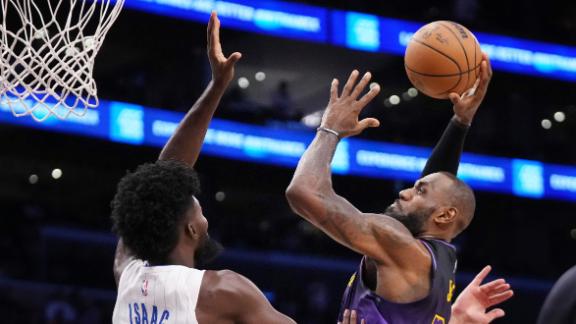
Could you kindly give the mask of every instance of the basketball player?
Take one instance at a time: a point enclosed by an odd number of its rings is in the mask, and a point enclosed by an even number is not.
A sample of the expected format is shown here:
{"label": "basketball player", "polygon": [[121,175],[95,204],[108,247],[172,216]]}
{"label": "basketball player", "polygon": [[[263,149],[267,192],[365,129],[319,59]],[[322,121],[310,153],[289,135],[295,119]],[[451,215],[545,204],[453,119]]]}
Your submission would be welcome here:
{"label": "basketball player", "polygon": [[118,294],[113,316],[113,324],[240,323],[295,323],[291,319],[275,310],[263,294],[250,280],[232,271],[202,271],[195,269],[197,263],[209,260],[218,252],[218,245],[210,239],[207,231],[208,223],[196,198],[199,192],[199,180],[192,168],[197,160],[209,123],[221,97],[234,75],[234,65],[241,57],[241,53],[233,53],[227,58],[223,55],[219,39],[220,22],[213,12],[208,27],[208,51],[213,78],[203,94],[185,117],[162,151],[158,162],[139,166],[135,172],[127,175],[119,182],[117,193],[112,203],[112,219],[115,232],[120,236],[114,263],[114,273],[118,288]]}
{"label": "basketball player", "polygon": [[[469,186],[455,177],[467,130],[485,95],[492,73],[488,58],[484,53],[480,76],[473,88],[461,97],[455,93],[450,94],[455,114],[429,159],[420,178],[413,186],[400,192],[399,197],[383,214],[363,213],[333,190],[330,165],[337,145],[341,139],[358,134],[367,128],[380,126],[378,120],[370,117],[359,121],[359,115],[363,108],[374,99],[381,89],[376,85],[361,97],[372,75],[367,72],[358,83],[359,71],[353,71],[339,94],[337,78],[332,81],[330,99],[315,138],[302,157],[286,194],[293,211],[309,221],[342,245],[364,255],[357,272],[351,277],[343,299],[341,313],[345,308],[357,310],[359,318],[365,319],[369,323],[448,323],[451,315],[451,303],[455,286],[456,250],[449,242],[470,224],[475,210],[475,197]],[[482,315],[486,322],[503,315],[503,310],[494,310]],[[497,300],[510,298],[512,292],[504,290]]]}
{"label": "basketball player", "polygon": [[576,324],[576,265],[563,274],[555,284],[547,296],[539,315],[537,323],[540,324]]}
{"label": "basketball player", "polygon": [[[249,279],[231,271],[201,271],[196,269],[197,264],[207,261],[215,256],[220,246],[210,239],[207,229],[208,225],[196,196],[199,190],[198,177],[192,168],[197,160],[208,125],[224,91],[234,76],[234,65],[241,57],[240,53],[234,53],[227,58],[223,55],[219,39],[220,23],[216,15],[212,13],[208,27],[208,51],[213,77],[206,90],[182,121],[174,134],[163,149],[156,163],[142,165],[133,173],[127,175],[119,183],[117,193],[112,204],[112,219],[115,232],[120,236],[114,262],[114,274],[118,288],[118,294],[113,316],[113,324],[157,324],[200,323],[207,324],[230,323],[295,323],[291,319],[275,310],[256,286]],[[489,297],[501,290],[502,282],[495,281],[469,291],[464,301],[465,309],[476,307],[485,308],[478,296],[485,292]]]}
{"label": "basketball player", "polygon": [[[491,270],[491,266],[486,266],[459,295],[452,307],[452,315],[449,324],[482,324],[489,323],[494,318],[500,317],[504,316],[504,311],[500,309],[496,309],[492,311],[493,317],[486,316],[486,309],[498,304],[512,297],[512,292],[509,285],[502,279],[495,280],[489,283],[481,285],[484,280]],[[354,310],[345,309],[343,313],[343,321],[337,324],[357,324],[358,318],[358,313]],[[368,324],[362,317],[360,324]]]}

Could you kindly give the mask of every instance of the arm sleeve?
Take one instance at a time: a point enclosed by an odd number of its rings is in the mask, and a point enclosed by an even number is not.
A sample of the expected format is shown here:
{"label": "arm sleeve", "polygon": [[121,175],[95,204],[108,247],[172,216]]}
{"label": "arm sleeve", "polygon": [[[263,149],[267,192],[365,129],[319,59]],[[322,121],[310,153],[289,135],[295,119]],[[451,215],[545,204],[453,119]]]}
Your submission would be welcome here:
{"label": "arm sleeve", "polygon": [[440,139],[433,150],[431,155],[429,158],[421,175],[423,177],[432,173],[444,171],[456,175],[458,168],[465,140],[469,127],[458,122],[452,119],[449,123]]}

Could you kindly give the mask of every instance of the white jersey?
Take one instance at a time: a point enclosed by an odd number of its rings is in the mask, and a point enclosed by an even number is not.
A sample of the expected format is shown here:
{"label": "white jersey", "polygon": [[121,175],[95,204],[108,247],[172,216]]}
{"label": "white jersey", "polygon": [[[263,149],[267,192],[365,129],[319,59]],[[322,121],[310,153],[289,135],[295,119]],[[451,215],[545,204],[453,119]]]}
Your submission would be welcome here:
{"label": "white jersey", "polygon": [[113,315],[113,324],[198,324],[195,312],[204,271],[177,265],[165,266],[149,266],[141,260],[133,260],[126,266],[121,275],[118,287],[118,293]]}

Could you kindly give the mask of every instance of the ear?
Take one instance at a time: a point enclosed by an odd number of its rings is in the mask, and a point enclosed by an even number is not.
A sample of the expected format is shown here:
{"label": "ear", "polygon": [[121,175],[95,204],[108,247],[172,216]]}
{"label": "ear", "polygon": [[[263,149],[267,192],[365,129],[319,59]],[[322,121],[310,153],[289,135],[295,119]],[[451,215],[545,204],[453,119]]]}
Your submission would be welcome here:
{"label": "ear", "polygon": [[456,221],[456,219],[459,213],[459,210],[455,207],[443,207],[438,210],[438,211],[434,216],[434,222],[441,226],[442,225],[450,224]]}
{"label": "ear", "polygon": [[190,223],[187,223],[185,231],[186,235],[196,241],[197,240],[200,238],[200,233],[193,222],[188,222]]}

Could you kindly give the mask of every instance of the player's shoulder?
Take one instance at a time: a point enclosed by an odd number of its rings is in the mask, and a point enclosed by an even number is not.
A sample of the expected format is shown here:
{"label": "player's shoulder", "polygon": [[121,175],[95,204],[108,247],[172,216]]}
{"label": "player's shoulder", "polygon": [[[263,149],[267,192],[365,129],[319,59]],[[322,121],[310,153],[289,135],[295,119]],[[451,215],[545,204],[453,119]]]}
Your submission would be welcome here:
{"label": "player's shoulder", "polygon": [[242,295],[256,287],[251,281],[242,275],[231,270],[226,270],[210,271],[205,271],[203,280],[202,289],[212,294],[216,294],[223,297],[226,295],[231,298],[236,295]]}
{"label": "player's shoulder", "polygon": [[232,316],[252,306],[260,300],[262,294],[256,286],[247,278],[231,270],[221,270],[217,271],[205,271],[200,291],[199,302],[200,309],[205,310],[211,310],[223,315],[227,314]]}

